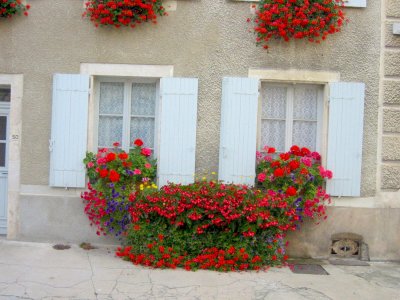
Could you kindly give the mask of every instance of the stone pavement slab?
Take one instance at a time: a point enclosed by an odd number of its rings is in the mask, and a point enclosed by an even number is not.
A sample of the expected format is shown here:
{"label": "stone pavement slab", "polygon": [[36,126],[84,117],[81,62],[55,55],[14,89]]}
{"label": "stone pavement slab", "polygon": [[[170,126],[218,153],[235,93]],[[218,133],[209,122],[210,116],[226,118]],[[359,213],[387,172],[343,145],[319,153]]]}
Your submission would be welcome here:
{"label": "stone pavement slab", "polygon": [[221,273],[209,271],[190,272],[183,270],[160,270],[137,267],[114,256],[114,247],[106,246],[91,250],[84,250],[74,244],[69,250],[54,250],[52,244],[20,242],[4,240],[0,240],[0,300],[21,299],[99,299],[103,300],[124,299],[268,299],[281,300],[313,299],[363,299],[396,300],[400,299],[400,263],[371,262],[369,266],[343,266],[331,265],[326,261],[322,265],[329,275],[295,274],[288,268],[273,268],[265,272],[247,272]]}

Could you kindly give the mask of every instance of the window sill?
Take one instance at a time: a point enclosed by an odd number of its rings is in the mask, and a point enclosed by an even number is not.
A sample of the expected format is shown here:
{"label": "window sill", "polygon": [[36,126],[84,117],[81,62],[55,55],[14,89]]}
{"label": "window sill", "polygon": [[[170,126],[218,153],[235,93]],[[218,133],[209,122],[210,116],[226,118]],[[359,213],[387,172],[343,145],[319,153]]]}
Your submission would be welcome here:
{"label": "window sill", "polygon": [[[344,0],[344,6],[346,7],[363,8],[367,7],[367,0]],[[259,2],[259,0],[232,0],[230,1],[237,2],[250,2],[255,3]]]}

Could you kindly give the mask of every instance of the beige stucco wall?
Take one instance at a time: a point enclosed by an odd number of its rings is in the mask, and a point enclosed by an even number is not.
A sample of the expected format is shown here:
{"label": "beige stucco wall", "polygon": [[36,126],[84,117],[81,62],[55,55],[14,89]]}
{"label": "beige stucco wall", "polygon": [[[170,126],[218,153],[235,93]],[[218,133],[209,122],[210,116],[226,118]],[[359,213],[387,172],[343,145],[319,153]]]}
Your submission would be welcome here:
{"label": "beige stucco wall", "polygon": [[246,20],[250,15],[250,3],[224,0],[178,1],[177,10],[170,12],[168,17],[160,18],[158,26],[147,25],[132,29],[95,28],[89,21],[81,18],[83,10],[82,0],[33,0],[29,17],[19,17],[12,20],[0,22],[0,73],[20,73],[24,75],[22,154],[21,184],[48,185],[49,162],[48,141],[50,134],[52,73],[79,73],[80,63],[166,64],[174,66],[174,76],[198,77],[200,81],[199,92],[196,167],[198,171],[215,170],[218,164],[221,82],[223,76],[247,76],[249,68],[300,69],[339,72],[343,81],[359,81],[367,83],[364,130],[362,195],[374,196],[376,184],[377,128],[380,39],[380,1],[369,1],[366,9],[347,8],[346,12],[350,20],[341,33],[329,37],[327,41],[320,45],[299,41],[288,43],[272,40],[270,50],[266,51],[254,45],[254,37]]}
{"label": "beige stucco wall", "polygon": [[382,142],[382,154],[380,159],[381,163],[381,188],[384,190],[396,190],[400,189],[400,51],[400,35],[393,35],[393,23],[399,23],[400,11],[400,1],[392,0],[387,0],[386,4],[384,34],[384,43],[382,51],[383,59],[382,74],[381,79],[383,88],[382,105],[383,109]]}

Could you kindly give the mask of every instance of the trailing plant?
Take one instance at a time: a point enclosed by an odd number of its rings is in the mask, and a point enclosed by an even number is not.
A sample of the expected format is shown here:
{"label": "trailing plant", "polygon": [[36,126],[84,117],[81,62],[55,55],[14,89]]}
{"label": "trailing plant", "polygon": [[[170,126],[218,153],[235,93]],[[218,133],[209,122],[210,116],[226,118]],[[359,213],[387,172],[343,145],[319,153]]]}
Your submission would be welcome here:
{"label": "trailing plant", "polygon": [[97,232],[99,235],[110,233],[118,236],[126,231],[127,226],[130,222],[129,212],[130,208],[129,196],[135,191],[146,188],[156,188],[153,182],[156,174],[156,161],[151,158],[151,150],[144,147],[142,140],[138,139],[134,143],[135,147],[127,153],[119,148],[119,143],[114,143],[114,148],[110,149],[103,148],[99,150],[97,154],[88,152],[84,161],[90,181],[88,185],[88,190],[81,195],[86,204],[85,211],[92,223],[98,228]]}
{"label": "trailing plant", "polygon": [[257,36],[256,41],[258,45],[262,45],[264,48],[268,48],[269,41],[273,38],[278,39],[282,39],[287,42],[292,38],[297,39],[308,39],[308,41],[319,43],[327,38],[328,34],[333,34],[339,31],[345,19],[344,13],[342,9],[343,4],[343,0],[260,0],[256,8],[256,13],[253,20],[255,25],[254,30]]}
{"label": "trailing plant", "polygon": [[10,18],[14,15],[23,13],[26,16],[28,16],[28,10],[30,9],[30,5],[28,4],[23,4],[21,0],[0,0],[0,17],[6,18]]}
{"label": "trailing plant", "polygon": [[[113,234],[125,236],[124,246],[117,249],[116,255],[135,264],[158,268],[184,268],[188,270],[205,269],[221,271],[250,270],[257,270],[284,264],[287,259],[285,239],[287,231],[296,230],[302,220],[306,218],[318,220],[325,217],[325,203],[331,199],[322,188],[325,178],[332,178],[332,173],[321,166],[319,154],[294,145],[288,153],[276,154],[273,148],[265,147],[265,153],[257,152],[257,179],[261,186],[255,187],[204,180],[184,185],[170,183],[158,190],[152,180],[155,174],[155,162],[149,160],[149,151],[144,148],[141,140],[136,140],[134,149],[128,154],[120,150],[117,142],[114,149],[100,149],[97,154],[88,153],[85,162],[93,185],[89,184],[88,189],[82,196],[86,203],[85,211],[91,220],[98,228],[98,234]],[[141,177],[146,168],[154,171]]]}
{"label": "trailing plant", "polygon": [[86,9],[83,16],[88,18],[93,22],[96,27],[101,26],[113,26],[117,28],[124,26],[129,26],[133,28],[137,25],[149,21],[155,24],[157,23],[157,16],[162,16],[166,15],[165,9],[162,5],[163,0],[91,0],[86,2]]}

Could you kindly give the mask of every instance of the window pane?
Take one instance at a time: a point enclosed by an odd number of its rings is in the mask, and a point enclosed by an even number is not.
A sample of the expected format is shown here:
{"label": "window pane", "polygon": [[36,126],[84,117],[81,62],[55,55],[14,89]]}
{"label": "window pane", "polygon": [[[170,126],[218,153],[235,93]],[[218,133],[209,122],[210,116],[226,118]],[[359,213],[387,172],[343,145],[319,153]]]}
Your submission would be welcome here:
{"label": "window pane", "polygon": [[10,89],[6,89],[2,88],[1,90],[0,88],[0,102],[10,102]]}
{"label": "window pane", "polygon": [[122,142],[122,135],[123,121],[122,117],[99,116],[98,143],[99,147],[112,147],[113,142]]}
{"label": "window pane", "polygon": [[266,146],[275,147],[278,152],[283,152],[285,149],[285,121],[267,120],[262,120],[261,129],[261,147]]}
{"label": "window pane", "polygon": [[287,87],[277,87],[265,85],[264,84],[262,92],[262,118],[269,118],[286,119],[286,111]]}
{"label": "window pane", "polygon": [[296,86],[294,94],[294,119],[309,120],[317,120],[317,116],[318,108],[317,110],[318,96],[318,88],[314,86],[306,87],[300,86]]}
{"label": "window pane", "polygon": [[99,110],[100,114],[123,114],[124,90],[124,83],[104,82],[100,82],[100,97]]}
{"label": "window pane", "polygon": [[6,140],[7,126],[7,117],[5,116],[0,116],[0,140]]}
{"label": "window pane", "polygon": [[293,124],[293,145],[297,145],[301,147],[306,147],[315,152],[316,148],[317,125],[317,122],[294,121]]}
{"label": "window pane", "polygon": [[156,83],[133,83],[132,88],[131,115],[138,115],[155,116],[156,91]]}
{"label": "window pane", "polygon": [[130,130],[131,138],[131,146],[135,139],[139,138],[143,140],[144,144],[145,147],[150,148],[154,148],[154,143],[155,123],[155,119],[153,118],[145,118],[135,117],[131,118],[131,126]]}
{"label": "window pane", "polygon": [[6,143],[0,143],[0,167],[5,167],[6,157]]}

